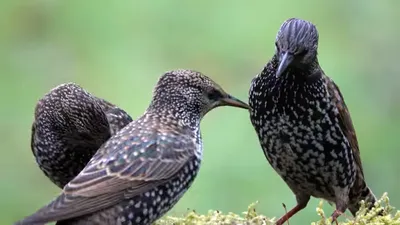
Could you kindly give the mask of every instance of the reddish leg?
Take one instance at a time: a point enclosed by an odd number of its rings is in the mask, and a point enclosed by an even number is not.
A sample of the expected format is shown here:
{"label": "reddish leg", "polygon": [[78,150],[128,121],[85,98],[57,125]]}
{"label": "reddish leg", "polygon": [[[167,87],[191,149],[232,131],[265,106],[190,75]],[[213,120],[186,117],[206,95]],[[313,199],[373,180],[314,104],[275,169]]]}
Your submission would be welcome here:
{"label": "reddish leg", "polygon": [[282,225],[294,215],[298,212],[306,207],[308,202],[310,198],[310,196],[296,196],[297,202],[298,202],[297,205],[284,215],[276,222],[276,225]]}
{"label": "reddish leg", "polygon": [[348,192],[346,192],[342,190],[339,189],[339,191],[335,192],[336,196],[337,196],[336,203],[335,202],[336,208],[334,212],[333,212],[331,216],[332,218],[332,223],[334,222],[338,225],[338,220],[337,222],[338,217],[344,213],[348,207],[348,203],[349,201],[348,196]]}
{"label": "reddish leg", "polygon": [[331,218],[332,216],[332,223],[334,222],[337,224],[335,225],[339,225],[338,224],[337,218],[342,214],[343,214],[343,212],[337,209],[332,213]]}

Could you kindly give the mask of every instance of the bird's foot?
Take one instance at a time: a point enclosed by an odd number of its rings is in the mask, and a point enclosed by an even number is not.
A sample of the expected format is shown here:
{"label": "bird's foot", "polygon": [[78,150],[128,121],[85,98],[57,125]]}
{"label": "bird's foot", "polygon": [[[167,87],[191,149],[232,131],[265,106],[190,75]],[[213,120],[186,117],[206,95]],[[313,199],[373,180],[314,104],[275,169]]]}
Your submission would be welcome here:
{"label": "bird's foot", "polygon": [[332,218],[332,223],[334,222],[337,224],[335,225],[339,225],[338,224],[337,218],[341,215],[344,213],[343,212],[339,210],[336,209],[332,214],[331,216]]}

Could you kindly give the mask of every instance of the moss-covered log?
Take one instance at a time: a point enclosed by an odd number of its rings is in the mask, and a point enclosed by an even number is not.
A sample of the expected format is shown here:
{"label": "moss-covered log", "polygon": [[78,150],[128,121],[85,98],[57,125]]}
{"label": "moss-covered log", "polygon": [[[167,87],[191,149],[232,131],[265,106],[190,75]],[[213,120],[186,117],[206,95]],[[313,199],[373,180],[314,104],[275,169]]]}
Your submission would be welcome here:
{"label": "moss-covered log", "polygon": [[[253,203],[248,208],[248,210],[241,215],[230,213],[225,214],[217,210],[210,210],[208,214],[204,215],[197,214],[196,212],[189,212],[183,217],[174,217],[168,216],[156,222],[155,225],[226,225],[274,225],[275,218],[271,219],[257,213],[256,208],[257,203]],[[371,210],[367,210],[363,202],[355,218],[349,218],[344,222],[338,223],[341,225],[400,225],[400,211],[395,210],[390,204],[386,192],[379,200]],[[331,225],[331,218],[324,213],[322,206],[324,201],[320,201],[320,203],[316,209],[317,214],[322,218],[316,222],[309,222],[313,225]],[[383,210],[382,215],[378,215],[381,210]]]}

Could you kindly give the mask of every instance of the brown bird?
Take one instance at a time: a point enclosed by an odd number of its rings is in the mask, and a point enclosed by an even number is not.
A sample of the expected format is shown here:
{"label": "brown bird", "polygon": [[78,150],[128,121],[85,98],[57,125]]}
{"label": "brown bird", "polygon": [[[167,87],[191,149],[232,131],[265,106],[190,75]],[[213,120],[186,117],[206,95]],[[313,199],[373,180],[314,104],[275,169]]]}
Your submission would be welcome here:
{"label": "brown bird", "polygon": [[57,225],[107,225],[150,224],[162,216],[175,205],[191,185],[198,172],[202,157],[203,148],[200,131],[200,121],[211,110],[220,106],[230,106],[248,109],[248,105],[226,93],[221,87],[206,76],[198,72],[190,70],[175,70],[164,74],[159,80],[154,90],[152,102],[143,115],[123,128],[108,140],[96,153],[81,173],[65,186],[63,192],[55,200],[32,215],[16,224],[41,224],[57,220]]}
{"label": "brown bird", "polygon": [[31,147],[34,156],[39,167],[50,180],[59,187],[62,188],[76,176],[86,165],[95,153],[100,147],[104,143],[119,130],[132,121],[132,118],[123,110],[103,99],[95,97],[76,84],[72,83],[65,83],[54,88],[41,99],[38,102],[35,109],[35,118],[32,126]]}
{"label": "brown bird", "polygon": [[283,23],[276,37],[276,50],[274,55],[264,68],[262,72],[252,80],[249,96],[250,116],[266,158],[271,165],[287,184],[296,196],[297,205],[277,221],[278,225],[282,224],[299,211],[305,208],[311,196],[326,199],[329,203],[336,203],[336,209],[331,216],[334,222],[347,208],[354,216],[359,209],[359,201],[364,200],[372,205],[377,200],[365,182],[357,138],[347,106],[339,89],[332,79],[325,75],[317,60],[318,34],[317,29],[312,23],[299,19],[292,18]]}

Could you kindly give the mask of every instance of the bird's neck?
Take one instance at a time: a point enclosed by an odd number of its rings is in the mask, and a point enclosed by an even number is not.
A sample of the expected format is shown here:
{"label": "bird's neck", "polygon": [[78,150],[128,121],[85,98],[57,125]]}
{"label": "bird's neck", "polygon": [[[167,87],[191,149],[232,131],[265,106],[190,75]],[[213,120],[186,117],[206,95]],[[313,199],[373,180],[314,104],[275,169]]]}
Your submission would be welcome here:
{"label": "bird's neck", "polygon": [[298,64],[290,66],[285,73],[278,78],[276,76],[276,72],[279,65],[279,59],[275,54],[264,70],[259,76],[274,80],[279,81],[286,83],[296,83],[298,84],[307,83],[309,84],[317,80],[323,72],[316,58],[312,63],[306,64]]}
{"label": "bird's neck", "polygon": [[[320,64],[319,66],[318,58],[315,58],[312,62],[308,63],[294,62],[293,63],[288,69],[288,71],[291,71],[291,73],[296,74],[305,74],[303,75],[313,74],[315,71],[320,69]],[[273,61],[273,64],[276,65],[276,70],[277,70],[279,63],[279,61],[278,56],[274,55],[271,61]]]}
{"label": "bird's neck", "polygon": [[[286,101],[294,101],[301,100],[296,98],[301,98],[307,100],[311,100],[319,96],[321,91],[324,91],[324,82],[325,76],[317,61],[316,61],[309,65],[301,67],[291,67],[284,73],[280,76],[276,78],[276,72],[280,63],[278,59],[275,55],[265,67],[263,71],[252,81],[252,92],[261,94],[263,98],[268,97],[272,97],[277,101],[285,101],[281,104],[285,105],[290,104]],[[254,99],[258,97],[253,94]]]}
{"label": "bird's neck", "polygon": [[320,102],[320,100],[326,96],[325,80],[325,76],[319,66],[315,65],[315,68],[309,67],[309,69],[305,70],[297,68],[293,69],[291,68],[284,74],[277,78],[276,73],[278,62],[271,60],[268,65],[264,68],[263,72],[253,80],[249,100],[251,108],[255,111],[265,111],[288,115],[291,118],[297,118],[308,113],[307,108],[316,101]]}
{"label": "bird's neck", "polygon": [[157,115],[164,120],[169,121],[174,121],[172,122],[180,125],[180,126],[188,128],[194,131],[198,131],[201,119],[201,115],[200,111],[196,107],[192,107],[187,104],[184,100],[181,101],[177,99],[171,100],[173,99],[167,100],[169,99],[163,99],[163,101],[153,101],[150,105],[146,111],[155,115]]}

